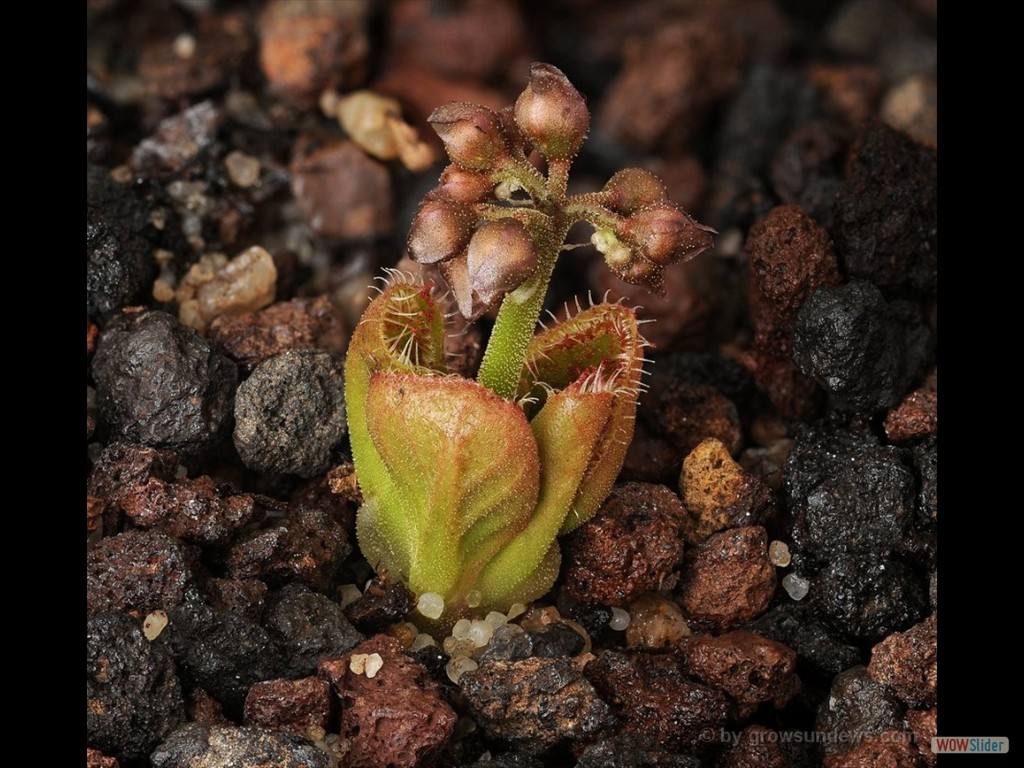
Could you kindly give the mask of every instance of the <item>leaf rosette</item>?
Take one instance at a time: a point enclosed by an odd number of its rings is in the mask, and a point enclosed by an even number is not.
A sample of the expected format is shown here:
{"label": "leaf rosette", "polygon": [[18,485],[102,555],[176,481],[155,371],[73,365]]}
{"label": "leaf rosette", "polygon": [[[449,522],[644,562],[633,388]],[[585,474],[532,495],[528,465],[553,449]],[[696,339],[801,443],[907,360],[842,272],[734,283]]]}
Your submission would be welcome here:
{"label": "leaf rosette", "polygon": [[399,280],[389,284],[369,306],[352,338],[346,363],[346,397],[353,454],[364,499],[356,520],[360,548],[375,570],[404,581],[417,596],[434,592],[444,598],[443,626],[473,612],[507,611],[515,602],[528,603],[550,590],[561,563],[557,538],[591,517],[606,497],[621,468],[632,435],[645,345],[633,310],[618,304],[595,305],[536,335],[529,344],[516,399],[504,399],[482,384],[450,373],[444,361],[445,315],[432,287]]}

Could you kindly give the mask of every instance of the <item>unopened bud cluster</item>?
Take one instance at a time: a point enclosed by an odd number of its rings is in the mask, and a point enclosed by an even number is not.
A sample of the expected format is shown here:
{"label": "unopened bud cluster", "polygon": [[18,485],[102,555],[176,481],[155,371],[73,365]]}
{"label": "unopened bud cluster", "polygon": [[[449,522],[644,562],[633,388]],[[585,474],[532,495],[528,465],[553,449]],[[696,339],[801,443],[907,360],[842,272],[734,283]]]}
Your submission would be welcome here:
{"label": "unopened bud cluster", "polygon": [[587,219],[596,225],[591,240],[612,271],[622,279],[630,283],[660,286],[664,266],[687,260],[712,247],[715,230],[699,223],[669,200],[663,184],[653,173],[637,168],[627,168],[615,174],[606,184],[602,191],[593,196],[605,212],[592,209]]}
{"label": "unopened bud cluster", "polygon": [[[616,275],[629,282],[660,286],[662,269],[668,264],[692,257],[711,246],[711,229],[699,224],[669,201],[661,181],[646,171],[630,168],[616,174],[600,193],[567,196],[568,168],[587,137],[591,119],[584,98],[557,67],[537,62],[531,66],[529,82],[512,107],[498,111],[465,102],[450,103],[435,110],[429,119],[452,162],[442,173],[437,187],[426,196],[413,222],[408,243],[410,257],[423,264],[437,264],[449,286],[463,316],[472,320],[546,268],[549,273],[571,224],[584,219],[596,227],[592,240]],[[534,152],[547,164],[543,175],[529,158]]]}

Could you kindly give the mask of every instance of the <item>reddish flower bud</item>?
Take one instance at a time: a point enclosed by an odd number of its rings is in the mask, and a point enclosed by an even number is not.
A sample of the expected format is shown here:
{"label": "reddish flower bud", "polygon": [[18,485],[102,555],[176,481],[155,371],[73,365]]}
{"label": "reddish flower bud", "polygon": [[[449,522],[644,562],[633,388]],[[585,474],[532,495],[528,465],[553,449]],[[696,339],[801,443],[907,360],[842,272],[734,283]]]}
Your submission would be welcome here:
{"label": "reddish flower bud", "polygon": [[508,153],[499,117],[495,112],[485,107],[464,102],[454,102],[439,107],[433,111],[428,120],[442,141],[449,156],[455,164],[465,169],[482,171],[491,169],[499,158]]}
{"label": "reddish flower bud", "polygon": [[533,241],[523,224],[516,219],[505,218],[495,221],[490,221],[479,227],[470,240],[467,252],[468,275],[472,289],[483,305],[489,306],[506,293],[516,288],[530,276],[537,267],[538,255]]}
{"label": "reddish flower bud", "polygon": [[627,168],[616,173],[608,181],[600,194],[603,203],[618,214],[629,215],[644,207],[667,200],[666,190],[660,179],[648,171],[637,168]]}
{"label": "reddish flower bud", "polygon": [[422,264],[430,264],[450,259],[464,250],[472,235],[476,217],[470,205],[450,200],[438,199],[428,199],[421,204],[413,221],[408,240],[408,248],[411,258]]}
{"label": "reddish flower bud", "polygon": [[636,285],[643,285],[658,291],[663,289],[664,268],[649,261],[638,258],[627,263],[616,265],[606,260],[606,262],[613,273],[617,277],[625,282]]}
{"label": "reddish flower bud", "polygon": [[470,203],[483,201],[490,194],[494,185],[492,181],[484,174],[463,169],[456,165],[450,165],[445,168],[440,177],[438,186],[427,195],[430,197]]}
{"label": "reddish flower bud", "polygon": [[589,131],[590,115],[583,97],[558,68],[548,64],[535,63],[531,65],[529,84],[517,99],[515,106],[515,120],[524,134],[547,159],[571,159],[581,147]]}
{"label": "reddish flower bud", "polygon": [[[466,258],[464,254],[458,257],[440,264],[439,268],[455,299],[460,312],[466,319],[474,319],[479,316],[474,311],[474,305],[473,294],[469,278]],[[486,309],[480,309],[480,315]]]}
{"label": "reddish flower bud", "polygon": [[641,257],[660,266],[689,259],[713,246],[712,234],[715,230],[699,223],[683,212],[669,203],[657,203],[632,214],[625,220],[620,233],[622,237],[633,244]]}

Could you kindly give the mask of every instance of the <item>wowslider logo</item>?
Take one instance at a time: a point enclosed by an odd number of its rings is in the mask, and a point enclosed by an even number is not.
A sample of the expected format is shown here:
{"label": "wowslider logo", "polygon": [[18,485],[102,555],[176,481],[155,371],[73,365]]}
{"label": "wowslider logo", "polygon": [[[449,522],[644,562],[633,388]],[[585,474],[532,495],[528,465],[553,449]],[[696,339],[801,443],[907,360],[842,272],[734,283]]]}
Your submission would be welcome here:
{"label": "wowslider logo", "polygon": [[1007,753],[1009,749],[1009,742],[1007,737],[941,737],[937,736],[931,738],[931,751],[936,754],[967,753],[983,754],[988,753]]}

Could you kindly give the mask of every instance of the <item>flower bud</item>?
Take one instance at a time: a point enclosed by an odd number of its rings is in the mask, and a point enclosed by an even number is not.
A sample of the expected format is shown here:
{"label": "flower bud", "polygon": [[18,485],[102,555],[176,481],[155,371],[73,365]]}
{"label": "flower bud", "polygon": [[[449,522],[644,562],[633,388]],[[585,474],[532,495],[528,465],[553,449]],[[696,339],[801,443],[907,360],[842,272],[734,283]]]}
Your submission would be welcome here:
{"label": "flower bud", "polygon": [[638,258],[628,263],[616,266],[608,262],[608,266],[616,277],[630,284],[646,286],[657,291],[663,291],[664,268],[649,261]]}
{"label": "flower bud", "polygon": [[620,234],[633,244],[641,257],[657,265],[662,266],[691,258],[713,246],[711,234],[716,231],[697,222],[685,213],[668,203],[657,203],[632,214],[625,220]]}
{"label": "flower bud", "polygon": [[482,201],[490,194],[494,183],[484,174],[463,169],[456,165],[449,165],[442,171],[437,187],[429,193],[430,197],[470,203]]}
{"label": "flower bud", "polygon": [[473,226],[476,220],[474,212],[469,204],[443,199],[428,199],[421,204],[413,221],[408,240],[408,249],[412,259],[422,264],[431,264],[450,259],[464,250],[473,233]]}
{"label": "flower bud", "polygon": [[536,63],[531,65],[529,84],[517,99],[515,106],[515,120],[524,134],[547,159],[571,159],[581,147],[589,130],[590,115],[583,97],[558,68],[548,64]]}
{"label": "flower bud", "polygon": [[465,169],[482,171],[491,169],[499,158],[508,153],[499,118],[495,112],[485,107],[464,102],[454,102],[439,107],[433,111],[428,120],[442,141],[449,156],[455,164]]}
{"label": "flower bud", "polygon": [[[472,290],[469,278],[466,259],[463,255],[459,257],[439,264],[440,270],[455,300],[460,313],[467,319],[474,319],[479,316],[475,310]],[[480,314],[487,309],[482,307]]]}
{"label": "flower bud", "polygon": [[516,219],[506,218],[495,221],[490,221],[479,227],[470,240],[467,252],[468,278],[473,291],[483,305],[489,306],[506,293],[516,288],[530,276],[537,267],[538,255],[532,239],[523,224]]}
{"label": "flower bud", "polygon": [[667,200],[667,195],[664,185],[658,177],[648,171],[637,168],[627,168],[616,173],[608,181],[600,194],[603,203],[618,214],[629,215],[644,207]]}

